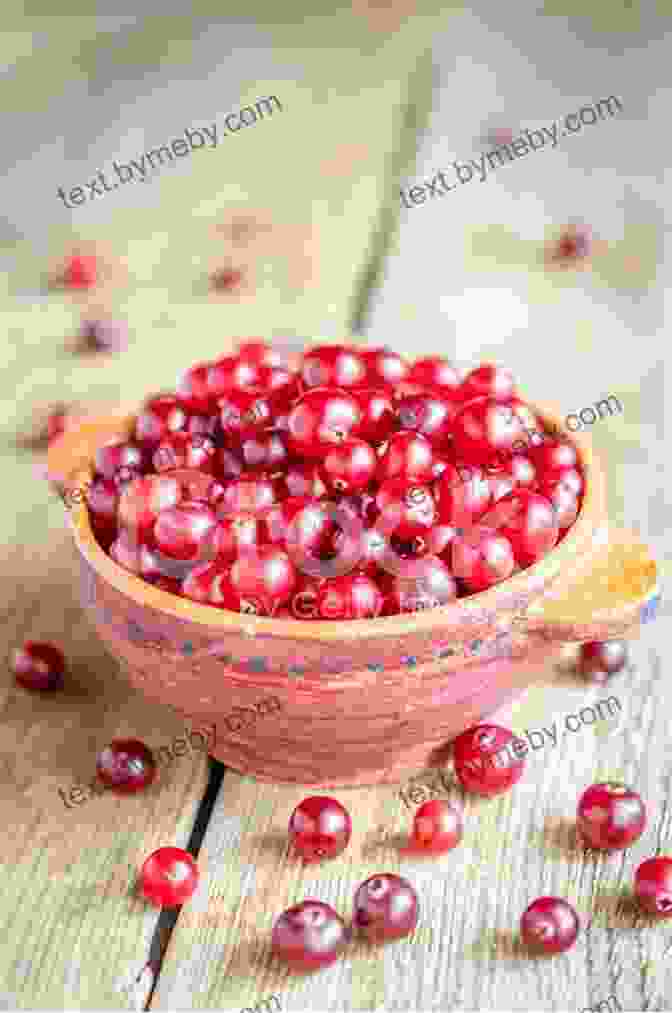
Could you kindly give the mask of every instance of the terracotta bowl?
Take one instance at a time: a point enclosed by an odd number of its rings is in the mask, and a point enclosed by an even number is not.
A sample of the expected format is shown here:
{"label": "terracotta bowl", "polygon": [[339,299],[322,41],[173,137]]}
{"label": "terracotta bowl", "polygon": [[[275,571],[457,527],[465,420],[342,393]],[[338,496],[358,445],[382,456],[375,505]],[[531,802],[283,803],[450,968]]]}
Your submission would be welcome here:
{"label": "terracotta bowl", "polygon": [[[542,666],[563,642],[635,636],[641,622],[653,617],[659,598],[656,564],[634,534],[612,529],[606,520],[603,473],[585,434],[573,434],[586,477],[586,493],[579,517],[562,542],[541,561],[492,589],[426,612],[362,621],[305,622],[240,615],[185,600],[147,584],[115,564],[94,540],[85,504],[73,504],[70,516],[81,565],[82,600],[99,635],[118,660],[131,683],[157,702],[169,706],[195,726],[209,726],[213,736],[212,755],[232,769],[261,779],[323,788],[400,781],[421,768],[446,762],[446,745],[465,728],[511,702],[537,678]],[[129,414],[89,420],[52,443],[49,453],[49,477],[72,489],[90,479],[94,448],[112,437],[130,435],[135,417]],[[562,426],[561,416],[555,409],[536,409],[542,420]]]}

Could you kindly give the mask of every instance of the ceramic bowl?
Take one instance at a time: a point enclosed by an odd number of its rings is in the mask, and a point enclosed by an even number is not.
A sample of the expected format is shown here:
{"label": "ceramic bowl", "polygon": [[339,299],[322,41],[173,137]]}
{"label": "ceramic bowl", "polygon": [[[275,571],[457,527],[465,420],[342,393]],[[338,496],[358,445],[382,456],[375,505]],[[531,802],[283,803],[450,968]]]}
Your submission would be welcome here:
{"label": "ceramic bowl", "polygon": [[[85,504],[73,504],[69,514],[80,560],[83,603],[99,636],[119,661],[129,681],[157,703],[171,707],[194,726],[209,726],[214,743],[210,754],[232,769],[266,780],[324,788],[401,781],[417,770],[445,762],[447,743],[467,727],[515,700],[539,675],[541,669],[563,642],[636,636],[639,624],[653,616],[659,597],[655,562],[635,534],[610,528],[605,511],[604,475],[586,434],[573,434],[587,482],[581,513],[563,540],[542,560],[492,589],[429,611],[361,621],[304,622],[242,615],[183,599],[149,585],[118,566],[95,542]],[[133,414],[87,420],[78,430],[65,433],[49,449],[49,475],[72,489],[89,479],[95,448],[112,437],[125,437],[133,431]],[[541,419],[562,428],[561,416],[555,409],[535,408]]]}

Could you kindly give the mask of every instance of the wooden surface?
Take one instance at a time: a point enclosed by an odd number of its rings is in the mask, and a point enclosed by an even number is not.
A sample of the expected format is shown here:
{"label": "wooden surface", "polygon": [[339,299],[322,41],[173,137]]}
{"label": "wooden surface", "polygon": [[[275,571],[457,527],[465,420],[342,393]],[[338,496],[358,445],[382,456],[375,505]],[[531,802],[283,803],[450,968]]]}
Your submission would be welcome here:
{"label": "wooden surface", "polygon": [[[91,780],[96,752],[115,735],[132,733],[158,748],[184,734],[178,720],[131,693],[80,612],[76,561],[60,504],[39,478],[40,455],[15,445],[51,400],[127,403],[167,384],[191,361],[224,350],[231,337],[256,333],[334,336],[360,319],[371,342],[383,339],[405,353],[448,352],[464,363],[490,353],[512,362],[529,393],[567,403],[568,413],[614,392],[625,411],[594,426],[593,437],[608,459],[612,520],[638,529],[667,573],[672,552],[669,531],[664,267],[669,214],[657,168],[668,164],[666,132],[647,126],[646,111],[666,122],[665,16],[598,7],[565,20],[554,6],[478,16],[419,6],[355,4],[327,17],[292,9],[279,26],[270,13],[253,26],[233,11],[222,33],[159,17],[104,40],[94,18],[17,19],[3,36],[3,61],[11,65],[3,107],[17,112],[13,169],[7,153],[0,309],[6,339],[0,390],[5,525],[3,630],[6,652],[29,635],[63,643],[71,666],[64,693],[42,698],[16,688],[7,669],[0,690],[0,784],[3,795],[0,1009],[249,1009],[276,995],[283,1010],[581,1010],[614,996],[623,1010],[672,1010],[671,926],[649,924],[627,897],[635,866],[649,854],[671,852],[669,605],[632,646],[632,666],[603,690],[589,691],[568,672],[549,668],[506,720],[518,733],[540,729],[614,695],[621,710],[530,754],[524,779],[509,796],[488,802],[467,798],[463,845],[442,859],[412,862],[398,850],[412,815],[394,787],[338,792],[353,816],[353,841],[330,865],[306,871],[287,854],[285,830],[301,790],[257,784],[230,772],[209,772],[202,753],[179,755],[148,793],[122,801],[106,795],[67,808],[58,792]],[[269,961],[270,925],[285,906],[313,895],[349,917],[354,889],[366,876],[383,869],[407,875],[419,891],[422,915],[414,937],[374,953],[357,943],[337,965],[308,979],[293,978]],[[510,166],[478,189],[403,213],[396,240],[397,185],[431,178],[442,161],[471,156],[494,82],[503,118],[544,123],[606,94],[634,95],[632,115],[574,139],[573,148],[539,153],[535,164]],[[287,112],[184,168],[65,220],[54,188],[85,181],[102,165],[162,143],[188,125],[218,117],[260,95],[287,95]],[[42,288],[43,273],[75,237],[91,238],[128,266],[105,293],[105,305],[130,321],[131,347],[118,359],[77,359],[66,349],[83,307]],[[650,804],[646,834],[624,854],[597,858],[575,845],[572,820],[578,795],[591,781],[609,778],[631,782]],[[549,277],[532,265],[539,234],[536,212],[547,226],[576,212],[597,215],[613,246],[606,275]],[[200,841],[201,887],[173,924],[133,896],[135,872],[151,849]],[[544,892],[565,895],[580,912],[585,928],[572,952],[551,961],[532,960],[517,949],[516,930],[522,909]],[[203,281],[207,268],[242,257],[252,286],[234,297],[211,297]],[[213,227],[244,211],[265,229],[243,253]],[[428,47],[432,41],[438,90],[430,96]],[[619,242],[640,255],[633,275]],[[493,318],[478,324],[478,305],[493,307]],[[424,129],[413,167],[413,129]],[[547,69],[545,84],[536,88],[540,60]],[[371,283],[377,286],[370,314],[365,313]],[[515,323],[522,305],[530,328]],[[440,788],[455,791],[449,770]]]}

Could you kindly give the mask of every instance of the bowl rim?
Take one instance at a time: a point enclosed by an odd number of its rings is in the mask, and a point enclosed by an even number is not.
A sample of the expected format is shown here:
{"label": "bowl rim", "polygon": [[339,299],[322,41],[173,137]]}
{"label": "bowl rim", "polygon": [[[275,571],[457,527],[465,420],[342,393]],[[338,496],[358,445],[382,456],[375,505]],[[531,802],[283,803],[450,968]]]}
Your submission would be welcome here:
{"label": "bowl rim", "polygon": [[[148,583],[118,565],[99,545],[92,531],[85,499],[71,507],[69,516],[76,544],[81,554],[101,579],[139,606],[150,607],[165,615],[203,627],[204,633],[213,631],[245,634],[269,638],[330,642],[366,639],[402,638],[410,634],[435,633],[437,626],[446,627],[470,622],[469,616],[486,610],[490,615],[510,607],[516,595],[524,596],[530,601],[573,560],[584,558],[593,541],[596,529],[606,522],[604,477],[590,437],[583,431],[571,431],[569,436],[577,451],[585,480],[583,501],[577,518],[564,539],[536,563],[488,589],[430,609],[373,619],[304,621],[243,614],[179,597]],[[541,405],[526,401],[543,425],[554,426],[556,434],[565,432],[558,406],[547,402]],[[87,466],[77,468],[68,478],[72,481],[90,482],[93,473],[91,463]],[[126,427],[127,435],[131,434],[136,414],[129,414],[120,421],[119,431]]]}

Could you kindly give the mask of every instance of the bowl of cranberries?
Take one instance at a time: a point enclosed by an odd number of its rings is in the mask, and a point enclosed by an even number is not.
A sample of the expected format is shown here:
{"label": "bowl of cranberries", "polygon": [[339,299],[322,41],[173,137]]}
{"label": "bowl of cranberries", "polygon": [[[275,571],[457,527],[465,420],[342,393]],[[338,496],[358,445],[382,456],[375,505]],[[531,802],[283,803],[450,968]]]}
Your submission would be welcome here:
{"label": "bowl of cranberries", "polygon": [[[184,372],[174,391],[149,396],[136,412],[98,419],[64,433],[49,445],[49,473],[60,484],[80,556],[83,600],[98,634],[117,657],[132,684],[194,722],[215,725],[213,755],[232,768],[264,779],[326,787],[400,780],[416,769],[439,762],[450,740],[524,691],[560,643],[632,636],[656,589],[656,564],[634,534],[615,531],[606,521],[603,473],[585,433],[563,434],[557,411],[525,402],[506,368],[484,363],[462,376],[446,359],[432,357],[410,362],[386,348],[318,344],[291,360],[271,344],[254,339],[214,361],[198,363]],[[271,717],[250,722],[245,717],[271,691],[283,707]]]}

